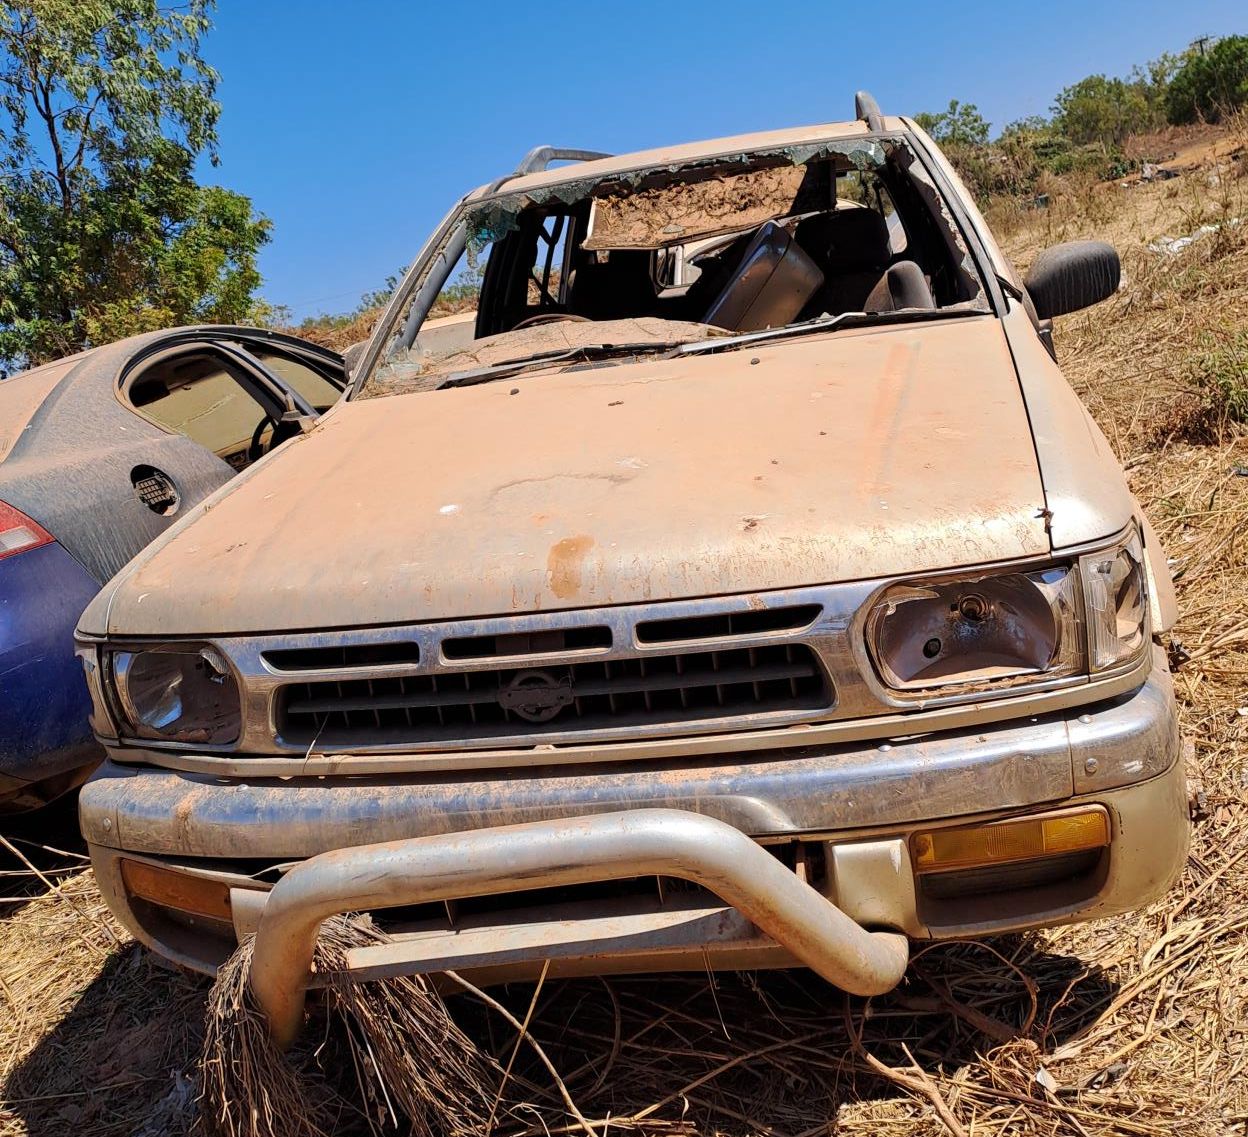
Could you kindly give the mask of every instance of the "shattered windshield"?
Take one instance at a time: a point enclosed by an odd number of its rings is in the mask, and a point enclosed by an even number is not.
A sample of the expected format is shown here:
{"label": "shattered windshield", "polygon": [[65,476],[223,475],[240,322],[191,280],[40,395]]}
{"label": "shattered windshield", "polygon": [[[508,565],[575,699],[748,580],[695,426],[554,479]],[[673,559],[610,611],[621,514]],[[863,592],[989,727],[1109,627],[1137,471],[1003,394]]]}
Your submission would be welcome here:
{"label": "shattered windshield", "polygon": [[407,275],[382,343],[360,384],[360,397],[457,387],[514,374],[604,365],[694,349],[725,350],[768,334],[803,334],[850,322],[882,322],[989,310],[983,286],[945,201],[904,137],[841,139],[589,177],[544,181],[535,188],[496,192],[465,204],[445,222],[439,238]]}

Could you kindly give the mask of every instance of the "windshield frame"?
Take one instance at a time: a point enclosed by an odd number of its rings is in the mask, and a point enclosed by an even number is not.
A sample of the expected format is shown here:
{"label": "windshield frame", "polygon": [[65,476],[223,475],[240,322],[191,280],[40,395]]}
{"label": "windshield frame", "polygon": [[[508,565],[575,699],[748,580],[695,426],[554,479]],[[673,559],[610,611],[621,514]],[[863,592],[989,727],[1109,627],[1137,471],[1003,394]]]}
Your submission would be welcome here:
{"label": "windshield frame", "polygon": [[[469,242],[470,226],[487,208],[517,193],[505,187],[521,174],[510,174],[471,192],[457,202],[430,235],[391,296],[369,338],[343,400],[351,401],[363,392],[396,340],[414,341],[441,289],[450,277]],[[915,181],[928,184],[936,197],[941,218],[948,226],[952,235],[965,249],[964,267],[973,275],[988,306],[980,313],[1001,316],[1009,307],[995,264],[957,189],[952,185],[930,152],[926,138],[904,118],[907,128],[854,135],[813,136],[805,147],[759,147],[746,153],[752,158],[799,150],[811,152],[802,162],[811,160],[820,150],[846,154],[892,143],[908,149],[920,174]],[[546,201],[575,186],[579,197],[597,184],[660,171],[650,163],[590,178],[576,176],[577,166],[568,167],[569,177],[542,187]],[[735,149],[689,163],[682,168],[696,168],[743,156]],[[833,323],[810,332],[836,330]],[[789,325],[795,334],[801,335],[800,325]]]}

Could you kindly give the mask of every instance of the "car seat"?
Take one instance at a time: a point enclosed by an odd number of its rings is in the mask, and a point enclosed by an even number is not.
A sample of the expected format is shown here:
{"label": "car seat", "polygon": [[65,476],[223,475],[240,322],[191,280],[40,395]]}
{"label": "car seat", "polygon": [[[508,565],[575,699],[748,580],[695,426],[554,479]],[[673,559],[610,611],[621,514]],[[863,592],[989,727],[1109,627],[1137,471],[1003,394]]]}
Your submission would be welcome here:
{"label": "car seat", "polygon": [[703,318],[703,322],[732,331],[745,332],[783,326],[793,322],[824,283],[824,276],[815,262],[797,243],[788,231],[774,222],[769,221],[761,225],[747,246],[736,270],[721,290]]}

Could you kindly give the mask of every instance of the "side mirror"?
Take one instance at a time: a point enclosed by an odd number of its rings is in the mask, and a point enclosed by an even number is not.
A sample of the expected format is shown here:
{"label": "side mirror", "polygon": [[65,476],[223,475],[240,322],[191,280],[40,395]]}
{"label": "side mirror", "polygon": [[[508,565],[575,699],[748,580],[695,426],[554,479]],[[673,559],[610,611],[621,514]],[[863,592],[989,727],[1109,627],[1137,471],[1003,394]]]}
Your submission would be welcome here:
{"label": "side mirror", "polygon": [[1035,259],[1025,280],[1025,287],[1035,306],[1039,319],[1044,320],[1088,307],[1110,297],[1118,289],[1121,273],[1120,258],[1112,246],[1101,241],[1084,240],[1064,243],[1042,251]]}

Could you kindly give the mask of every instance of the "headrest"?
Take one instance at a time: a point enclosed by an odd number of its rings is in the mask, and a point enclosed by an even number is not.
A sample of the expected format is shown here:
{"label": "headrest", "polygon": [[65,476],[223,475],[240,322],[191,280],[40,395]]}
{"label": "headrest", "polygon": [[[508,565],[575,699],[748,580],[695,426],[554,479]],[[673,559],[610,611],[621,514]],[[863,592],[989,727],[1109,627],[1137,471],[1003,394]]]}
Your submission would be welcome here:
{"label": "headrest", "polygon": [[883,216],[871,208],[843,206],[832,212],[807,219],[798,225],[795,235],[798,242],[817,259],[825,260],[833,270],[856,271],[885,268],[891,258],[888,227]]}

